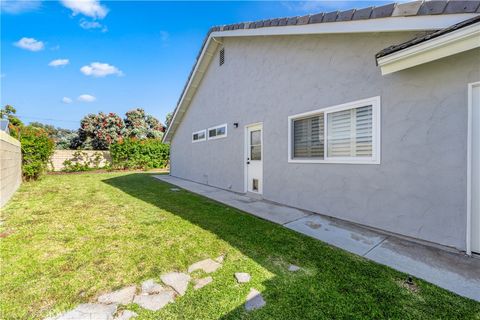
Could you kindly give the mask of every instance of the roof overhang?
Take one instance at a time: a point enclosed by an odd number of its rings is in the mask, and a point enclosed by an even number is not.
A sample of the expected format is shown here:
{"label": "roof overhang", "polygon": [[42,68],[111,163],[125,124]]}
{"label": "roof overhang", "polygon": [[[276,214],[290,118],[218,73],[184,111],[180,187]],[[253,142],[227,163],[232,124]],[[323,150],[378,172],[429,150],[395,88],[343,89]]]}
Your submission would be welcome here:
{"label": "roof overhang", "polygon": [[163,138],[166,143],[170,142],[183,116],[187,110],[214,55],[221,42],[222,38],[227,37],[258,36],[304,35],[325,34],[360,33],[395,32],[425,31],[442,29],[478,15],[478,13],[460,14],[436,15],[424,16],[390,17],[384,18],[339,22],[269,27],[254,29],[243,29],[220,31],[212,32],[205,41],[201,53],[198,58],[190,78],[175,109],[171,122]]}
{"label": "roof overhang", "polygon": [[480,22],[472,25],[459,29],[435,38],[404,49],[377,59],[377,62],[381,69],[382,75],[389,74],[442,58],[480,47]]}

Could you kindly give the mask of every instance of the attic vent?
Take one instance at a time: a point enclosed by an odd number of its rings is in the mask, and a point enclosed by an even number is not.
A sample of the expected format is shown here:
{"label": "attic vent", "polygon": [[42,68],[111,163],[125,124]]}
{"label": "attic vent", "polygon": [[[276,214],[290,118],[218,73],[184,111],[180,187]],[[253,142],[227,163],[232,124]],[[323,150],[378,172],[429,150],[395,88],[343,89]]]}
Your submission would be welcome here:
{"label": "attic vent", "polygon": [[223,47],[220,51],[219,56],[219,65],[222,66],[224,64],[225,60],[225,50]]}

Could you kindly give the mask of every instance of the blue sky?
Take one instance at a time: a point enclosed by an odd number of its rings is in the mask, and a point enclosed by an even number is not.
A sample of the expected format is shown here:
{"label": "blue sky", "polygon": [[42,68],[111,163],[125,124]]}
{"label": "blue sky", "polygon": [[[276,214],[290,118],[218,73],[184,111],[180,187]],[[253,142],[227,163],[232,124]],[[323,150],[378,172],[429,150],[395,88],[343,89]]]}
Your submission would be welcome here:
{"label": "blue sky", "polygon": [[238,1],[191,2],[143,1],[107,1],[87,0],[79,3],[72,0],[56,1],[12,2],[2,0],[1,27],[0,105],[10,104],[17,108],[17,113],[24,122],[38,121],[66,128],[77,129],[81,118],[88,113],[105,112],[115,112],[122,116],[126,111],[140,106],[163,122],[167,113],[173,110],[205,36],[210,26],[278,17],[298,15],[388,3],[390,1],[332,1],[328,2],[284,1]]}

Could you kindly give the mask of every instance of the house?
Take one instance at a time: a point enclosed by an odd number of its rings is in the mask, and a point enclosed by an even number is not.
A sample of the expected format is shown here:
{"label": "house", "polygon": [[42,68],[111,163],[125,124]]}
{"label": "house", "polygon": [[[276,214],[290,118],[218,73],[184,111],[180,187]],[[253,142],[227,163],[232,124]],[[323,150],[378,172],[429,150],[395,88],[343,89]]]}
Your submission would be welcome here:
{"label": "house", "polygon": [[480,1],[416,1],[407,3],[260,21],[214,27],[209,31],[174,113],[173,120],[163,140],[171,144],[171,175],[352,222],[425,243],[471,253],[480,251]]}

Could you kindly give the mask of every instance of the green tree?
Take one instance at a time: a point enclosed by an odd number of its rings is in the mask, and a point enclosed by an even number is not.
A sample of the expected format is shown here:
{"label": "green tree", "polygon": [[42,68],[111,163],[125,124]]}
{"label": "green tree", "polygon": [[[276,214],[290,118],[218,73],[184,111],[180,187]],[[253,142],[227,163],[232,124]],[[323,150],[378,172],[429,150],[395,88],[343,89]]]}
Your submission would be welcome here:
{"label": "green tree", "polygon": [[89,114],[81,120],[80,128],[78,131],[78,137],[72,140],[71,148],[76,149],[84,149],[103,150],[107,150],[111,144],[123,138],[125,131],[125,126],[124,122],[117,114],[113,113],[106,114],[102,112],[95,114]]}
{"label": "green tree", "polygon": [[163,135],[164,128],[160,121],[154,117],[145,113],[144,109],[137,108],[127,112],[125,120],[126,136],[130,138],[145,139],[150,138],[161,139]]}
{"label": "green tree", "polygon": [[19,132],[19,139],[21,143],[22,157],[22,169],[23,175],[26,180],[34,180],[39,178],[46,170],[48,162],[54,151],[54,141],[50,139],[48,133],[43,129],[35,127],[29,125],[20,127]]}
{"label": "green tree", "polygon": [[44,130],[55,143],[55,149],[69,149],[72,142],[78,135],[77,131],[58,127],[54,127],[53,125],[44,124],[39,122],[31,122],[29,125],[33,127],[40,128]]}
{"label": "green tree", "polygon": [[166,129],[168,129],[171,123],[173,117],[173,113],[172,112],[168,112],[170,113],[167,113],[165,121],[165,125]]}
{"label": "green tree", "polygon": [[16,116],[16,109],[12,106],[7,104],[1,109],[0,110],[0,118],[4,119],[8,119],[9,121],[10,134],[15,137],[19,136],[18,135],[18,131],[20,127],[24,126],[23,122]]}

